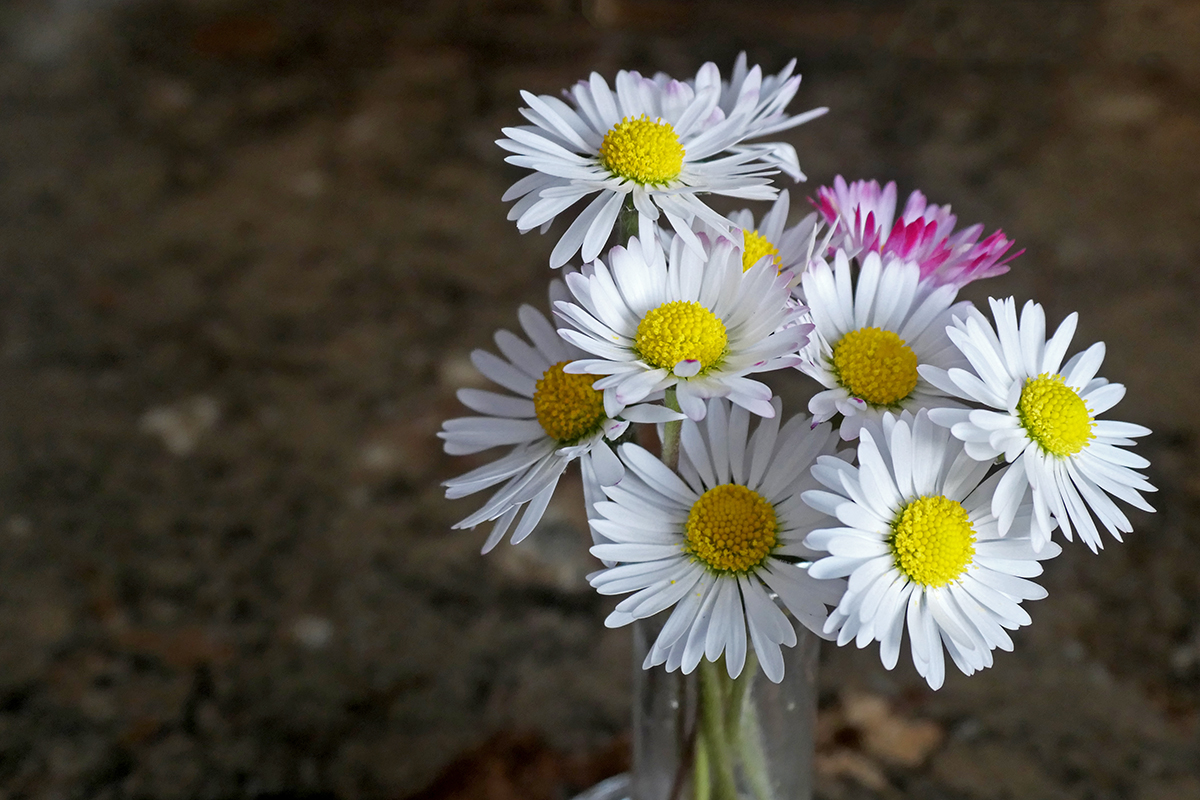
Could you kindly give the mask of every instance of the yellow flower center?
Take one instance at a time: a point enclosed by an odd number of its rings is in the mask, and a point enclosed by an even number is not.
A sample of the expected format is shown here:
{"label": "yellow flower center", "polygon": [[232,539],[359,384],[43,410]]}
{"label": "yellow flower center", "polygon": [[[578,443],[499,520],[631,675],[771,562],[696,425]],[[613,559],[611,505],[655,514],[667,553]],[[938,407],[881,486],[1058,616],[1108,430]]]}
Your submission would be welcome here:
{"label": "yellow flower center", "polygon": [[586,436],[598,431],[606,417],[602,392],[592,388],[592,383],[600,376],[564,373],[563,368],[569,362],[564,361],[551,366],[537,382],[533,399],[538,421],[547,435],[565,445],[574,444]]}
{"label": "yellow flower center", "polygon": [[913,582],[925,586],[940,587],[958,579],[971,564],[975,553],[975,532],[966,511],[960,503],[939,495],[921,497],[907,504],[894,522],[890,545],[898,570]]}
{"label": "yellow flower center", "polygon": [[708,490],[694,503],[687,519],[685,531],[688,552],[715,572],[744,573],[760,565],[775,548],[777,523],[774,507],[756,492],[738,484],[724,484]]}
{"label": "yellow flower center", "polygon": [[909,395],[918,383],[917,356],[894,331],[871,327],[850,331],[833,347],[832,364],[840,384],[854,396],[876,406],[892,406]]}
{"label": "yellow flower center", "polygon": [[759,234],[757,230],[744,230],[744,248],[742,256],[743,271],[747,271],[765,256],[774,256],[773,262],[777,270],[782,264],[778,248],[765,237]]}
{"label": "yellow flower center", "polygon": [[635,341],[636,351],[646,363],[656,368],[671,369],[681,360],[698,360],[703,373],[718,363],[725,353],[727,345],[727,331],[722,321],[710,310],[694,301],[671,301],[649,311],[638,325]]}
{"label": "yellow flower center", "polygon": [[1062,376],[1044,373],[1035,378],[1027,379],[1017,406],[1020,421],[1030,437],[1040,445],[1044,451],[1062,458],[1078,453],[1093,437],[1092,429],[1093,419],[1084,401],[1073,389],[1065,384]]}
{"label": "yellow flower center", "polygon": [[678,177],[681,171],[685,152],[673,127],[667,122],[660,120],[651,120],[646,114],[639,118],[626,117],[606,133],[598,153],[600,164],[614,174],[642,185],[667,183]]}

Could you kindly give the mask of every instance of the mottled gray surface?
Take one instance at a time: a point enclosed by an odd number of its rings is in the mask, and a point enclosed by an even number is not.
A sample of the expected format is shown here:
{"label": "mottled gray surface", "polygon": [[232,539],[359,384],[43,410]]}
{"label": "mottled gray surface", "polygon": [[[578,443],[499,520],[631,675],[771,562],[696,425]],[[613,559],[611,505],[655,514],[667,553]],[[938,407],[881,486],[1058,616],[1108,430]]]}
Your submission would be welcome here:
{"label": "mottled gray surface", "polygon": [[[604,773],[628,723],[628,634],[601,627],[610,603],[591,594],[578,486],[569,483],[530,543],[479,557],[483,534],[448,530],[474,503],[442,501],[438,482],[479,462],[442,456],[433,435],[443,418],[459,414],[452,390],[474,380],[467,355],[544,294],[551,237],[518,236],[498,198],[515,176],[492,141],[517,118],[518,89],[552,93],[589,72],[634,68],[690,74],[708,58],[727,69],[741,47],[771,70],[796,55],[806,78],[796,107],[830,105],[830,116],[792,133],[813,188],[835,176],[891,178],[1011,235],[1027,250],[1010,275],[971,290],[1038,298],[1053,320],[1080,311],[1078,344],[1107,340],[1105,374],[1131,390],[1113,416],[1147,424],[1159,514],[1134,516],[1137,533],[1095,557],[1078,545],[1048,567],[1049,596],[994,669],[930,694],[908,665],[886,674],[873,651],[825,651],[821,797],[1200,799],[1200,661],[1197,425],[1200,214],[1200,6],[1188,0],[686,3],[681,0],[440,0],[431,3],[27,0],[0,7],[0,713],[0,797],[408,797],[558,797]],[[898,717],[945,734],[917,766],[902,766],[841,716],[854,691],[882,699]]]}

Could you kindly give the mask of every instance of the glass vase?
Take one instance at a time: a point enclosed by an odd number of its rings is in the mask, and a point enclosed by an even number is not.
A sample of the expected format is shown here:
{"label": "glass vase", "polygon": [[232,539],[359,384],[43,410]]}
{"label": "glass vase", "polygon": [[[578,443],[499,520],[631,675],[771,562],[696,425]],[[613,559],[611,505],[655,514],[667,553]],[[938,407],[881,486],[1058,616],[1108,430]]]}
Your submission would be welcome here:
{"label": "glass vase", "polygon": [[778,685],[766,678],[750,650],[744,669],[737,679],[729,678],[724,660],[715,663],[704,660],[690,675],[666,671],[661,665],[644,671],[641,664],[670,613],[665,612],[655,618],[634,623],[633,765],[628,788],[631,800],[807,800],[811,799],[817,689],[818,637],[797,625],[798,645],[783,650],[786,673]]}

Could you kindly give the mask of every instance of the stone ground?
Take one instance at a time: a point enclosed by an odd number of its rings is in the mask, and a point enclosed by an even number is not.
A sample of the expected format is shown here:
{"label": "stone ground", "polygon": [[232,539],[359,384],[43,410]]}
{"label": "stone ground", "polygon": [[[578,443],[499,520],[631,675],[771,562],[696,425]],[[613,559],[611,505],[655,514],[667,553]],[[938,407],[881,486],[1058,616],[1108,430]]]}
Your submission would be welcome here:
{"label": "stone ground", "polygon": [[435,2],[12,0],[0,9],[0,798],[215,798],[234,797],[563,798],[623,766],[628,722],[628,633],[601,627],[610,602],[591,594],[577,486],[567,485],[538,537],[480,558],[481,533],[448,530],[473,505],[443,501],[438,483],[468,466],[441,454],[433,432],[459,410],[452,391],[475,380],[466,357],[544,292],[551,238],[517,235],[498,198],[515,176],[492,141],[517,118],[518,89],[552,93],[589,72],[633,68],[691,74],[704,59],[728,69],[740,48],[772,70],[794,55],[807,79],[795,107],[830,105],[830,115],[793,133],[813,189],[837,175],[891,179],[1014,236],[1027,251],[1009,275],[977,290],[1039,299],[1054,319],[1080,311],[1078,342],[1108,341],[1105,375],[1130,387],[1119,417],[1147,424],[1159,514],[1135,516],[1136,533],[1095,558],[1079,545],[1048,566],[1049,596],[994,669],[929,693],[908,665],[885,673],[873,652],[823,652],[820,798],[1200,799],[1200,425],[1192,415],[1200,376],[1200,192],[1200,6],[1190,0],[993,2],[574,0],[439,0]]}

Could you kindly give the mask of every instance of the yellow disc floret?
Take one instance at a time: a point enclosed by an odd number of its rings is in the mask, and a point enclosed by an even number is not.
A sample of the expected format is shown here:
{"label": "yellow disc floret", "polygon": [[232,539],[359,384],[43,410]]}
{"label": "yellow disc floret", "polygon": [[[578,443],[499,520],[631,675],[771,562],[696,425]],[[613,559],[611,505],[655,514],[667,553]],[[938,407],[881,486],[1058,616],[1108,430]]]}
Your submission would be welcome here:
{"label": "yellow disc floret", "polygon": [[646,114],[638,118],[626,117],[606,133],[598,153],[600,164],[615,175],[643,185],[668,183],[680,176],[685,152],[673,127],[667,122],[661,120],[651,120]]}
{"label": "yellow disc floret", "polygon": [[1030,437],[1040,445],[1044,451],[1060,458],[1076,454],[1093,438],[1093,418],[1081,397],[1070,387],[1065,384],[1062,376],[1044,373],[1035,378],[1026,379],[1017,407],[1020,421]]}
{"label": "yellow disc floret", "polygon": [[564,373],[563,367],[570,362],[562,361],[550,367],[537,382],[533,399],[537,419],[546,434],[564,445],[573,444],[585,437],[598,431],[606,418],[602,392],[592,388],[592,383],[600,376]]}
{"label": "yellow disc floret", "polygon": [[939,587],[958,579],[972,563],[975,552],[975,532],[966,511],[961,504],[942,496],[921,496],[906,505],[893,524],[893,533],[889,542],[898,570],[913,582],[924,586]]}
{"label": "yellow disc floret", "polygon": [[719,363],[727,348],[727,331],[722,321],[709,309],[694,301],[671,301],[650,310],[639,323],[635,340],[635,347],[642,360],[653,367],[670,370],[681,360],[696,360],[701,364],[701,374]]}
{"label": "yellow disc floret", "polygon": [[688,517],[685,530],[687,552],[714,571],[724,573],[745,573],[761,564],[776,546],[777,521],[774,507],[758,493],[744,486],[733,484],[723,484],[707,491],[694,503]]}
{"label": "yellow disc floret", "polygon": [[744,247],[742,257],[743,271],[747,271],[765,256],[773,256],[773,262],[777,270],[782,264],[778,248],[770,241],[756,230],[744,230]]}
{"label": "yellow disc floret", "polygon": [[854,396],[876,406],[892,406],[907,397],[918,384],[917,357],[913,350],[893,331],[868,326],[849,332],[833,347],[832,365],[840,384]]}

